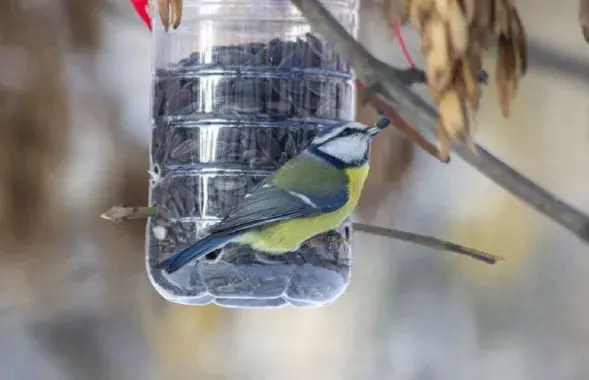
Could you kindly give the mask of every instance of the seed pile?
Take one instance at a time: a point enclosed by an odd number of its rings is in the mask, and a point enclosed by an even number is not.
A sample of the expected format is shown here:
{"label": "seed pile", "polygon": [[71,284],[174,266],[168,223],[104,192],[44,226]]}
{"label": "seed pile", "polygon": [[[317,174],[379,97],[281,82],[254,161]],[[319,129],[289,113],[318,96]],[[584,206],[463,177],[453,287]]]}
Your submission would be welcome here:
{"label": "seed pile", "polygon": [[504,118],[509,116],[510,104],[515,95],[519,81],[526,71],[527,65],[526,34],[517,10],[512,0],[385,0],[385,8],[393,22],[404,23],[409,22],[420,32],[422,52],[426,60],[426,72],[430,93],[439,106],[440,120],[438,130],[438,140],[443,154],[447,156],[452,139],[459,137],[472,144],[473,112],[479,108],[480,91],[476,76],[482,67],[482,54],[496,41],[498,55],[495,71],[495,78],[498,89],[498,98]]}
{"label": "seed pile", "polygon": [[[334,54],[331,48],[309,33],[305,39],[287,40],[274,39],[268,42],[214,47],[209,52],[197,52],[169,67],[157,71],[154,83],[152,146],[151,151],[153,179],[149,201],[165,212],[150,219],[148,227],[148,249],[150,267],[171,253],[183,248],[204,234],[209,226],[225,216],[239,201],[268,175],[305,148],[311,141],[320,126],[352,118],[353,85],[349,67]],[[350,273],[349,231],[345,226],[312,239],[295,252],[276,257],[267,256],[248,247],[230,244],[199,261],[190,263],[172,275],[150,268],[150,274],[169,297],[183,303],[202,304],[213,302],[224,306],[243,307],[311,306],[330,302],[345,289]]]}

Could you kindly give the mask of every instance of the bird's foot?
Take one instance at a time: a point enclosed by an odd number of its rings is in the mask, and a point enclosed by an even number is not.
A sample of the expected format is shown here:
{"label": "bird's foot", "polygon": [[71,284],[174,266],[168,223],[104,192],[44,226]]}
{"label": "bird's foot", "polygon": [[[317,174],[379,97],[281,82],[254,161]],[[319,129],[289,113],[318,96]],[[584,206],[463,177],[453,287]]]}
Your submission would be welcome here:
{"label": "bird's foot", "polygon": [[335,233],[330,233],[330,234],[318,236],[309,240],[307,244],[308,248],[322,248],[328,246],[334,246],[343,244],[347,241],[342,235]]}
{"label": "bird's foot", "polygon": [[160,17],[162,23],[165,31],[169,31],[168,30],[171,25],[173,29],[177,29],[180,24],[182,16],[182,9],[183,5],[182,0],[158,0],[158,10]]}

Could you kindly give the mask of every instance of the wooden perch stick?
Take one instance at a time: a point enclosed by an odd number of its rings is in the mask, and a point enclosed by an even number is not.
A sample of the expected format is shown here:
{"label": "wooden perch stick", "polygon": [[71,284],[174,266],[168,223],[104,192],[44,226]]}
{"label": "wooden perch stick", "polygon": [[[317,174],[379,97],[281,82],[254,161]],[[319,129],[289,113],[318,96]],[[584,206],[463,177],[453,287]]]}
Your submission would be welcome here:
{"label": "wooden perch stick", "polygon": [[[408,242],[437,250],[449,251],[470,257],[489,264],[494,264],[503,260],[503,258],[473,249],[464,247],[457,244],[438,239],[430,236],[416,234],[389,228],[379,227],[358,223],[353,223],[353,230],[356,231]],[[101,215],[102,219],[110,220],[116,223],[120,223],[130,219],[148,218],[154,216],[159,210],[155,207],[129,207],[124,205],[122,206],[116,206]]]}
{"label": "wooden perch stick", "polygon": [[494,264],[504,260],[502,257],[493,255],[482,251],[461,246],[457,244],[453,243],[430,236],[417,234],[388,228],[373,226],[360,223],[353,223],[353,230],[356,231],[407,242],[415,244],[437,250],[447,251],[470,257],[488,264]]}
{"label": "wooden perch stick", "polygon": [[116,223],[124,222],[129,219],[138,219],[151,217],[157,213],[157,207],[128,207],[124,205],[120,206],[115,206],[110,209],[101,215],[102,219],[110,220]]}
{"label": "wooden perch stick", "polygon": [[[406,79],[400,75],[400,71],[380,61],[370,54],[367,49],[355,40],[339,23],[318,0],[290,0],[306,18],[314,30],[332,44],[334,48],[355,70],[356,77],[368,86],[374,86],[381,95],[390,102],[401,118],[433,139],[435,137],[438,112],[423,99],[408,88]],[[477,144],[476,154],[463,142],[456,140],[452,144],[453,151],[465,161],[502,187],[573,233],[585,242],[589,242],[589,217],[540,187],[498,159]]]}

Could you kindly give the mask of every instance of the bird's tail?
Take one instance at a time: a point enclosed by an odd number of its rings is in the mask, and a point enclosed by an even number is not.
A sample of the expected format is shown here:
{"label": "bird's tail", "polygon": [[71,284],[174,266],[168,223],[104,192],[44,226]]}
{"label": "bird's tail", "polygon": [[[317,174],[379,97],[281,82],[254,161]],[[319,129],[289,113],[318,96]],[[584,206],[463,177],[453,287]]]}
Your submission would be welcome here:
{"label": "bird's tail", "polygon": [[178,252],[173,254],[158,264],[156,268],[165,270],[166,272],[170,274],[178,270],[190,261],[198,259],[219,248],[228,243],[237,237],[239,233],[220,236],[210,235],[205,237],[194,243],[188,247]]}

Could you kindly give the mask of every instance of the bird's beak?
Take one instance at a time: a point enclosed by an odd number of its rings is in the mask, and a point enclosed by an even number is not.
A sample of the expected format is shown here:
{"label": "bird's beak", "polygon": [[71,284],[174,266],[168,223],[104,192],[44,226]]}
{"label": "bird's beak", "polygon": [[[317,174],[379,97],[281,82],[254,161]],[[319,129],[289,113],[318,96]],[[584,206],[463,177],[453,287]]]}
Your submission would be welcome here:
{"label": "bird's beak", "polygon": [[374,137],[379,133],[385,128],[389,126],[391,124],[391,120],[385,117],[383,117],[372,126],[367,128],[366,132],[368,136],[373,137]]}

